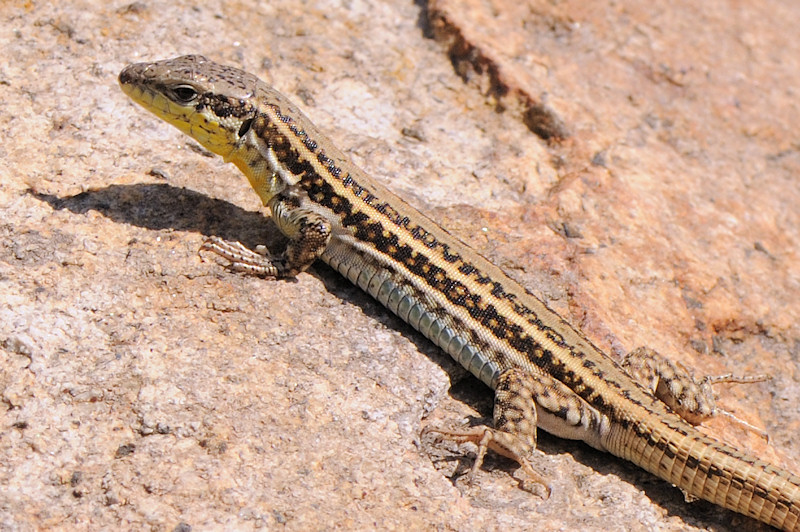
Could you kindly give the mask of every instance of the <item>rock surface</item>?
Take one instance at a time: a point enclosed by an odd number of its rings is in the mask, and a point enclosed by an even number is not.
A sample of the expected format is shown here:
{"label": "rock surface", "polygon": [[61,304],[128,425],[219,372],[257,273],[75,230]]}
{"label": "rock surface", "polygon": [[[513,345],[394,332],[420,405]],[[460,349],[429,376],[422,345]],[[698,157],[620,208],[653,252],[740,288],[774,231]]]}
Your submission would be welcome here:
{"label": "rock surface", "polygon": [[536,465],[553,480],[553,495],[547,502],[518,488],[514,463],[491,456],[474,487],[449,478],[472,464],[463,451],[419,441],[420,426],[491,415],[491,393],[408,327],[322,264],[291,282],[270,282],[229,272],[196,252],[205,236],[280,246],[281,239],[242,176],[127,100],[115,82],[126,63],[196,52],[250,70],[291,96],[356,162],[515,276],[614,356],[647,344],[700,373],[772,374],[773,381],[751,386],[720,386],[721,406],[771,434],[771,445],[719,418],[706,424],[707,432],[798,472],[800,417],[800,145],[798,3],[776,1],[647,3],[502,1],[352,2],[106,2],[71,0],[59,3],[7,2],[0,5],[0,41],[6,60],[0,63],[0,216],[0,528],[12,530],[81,529],[183,530],[316,529],[762,530],[762,525],[704,503],[685,504],[679,491],[622,461],[542,433]]}

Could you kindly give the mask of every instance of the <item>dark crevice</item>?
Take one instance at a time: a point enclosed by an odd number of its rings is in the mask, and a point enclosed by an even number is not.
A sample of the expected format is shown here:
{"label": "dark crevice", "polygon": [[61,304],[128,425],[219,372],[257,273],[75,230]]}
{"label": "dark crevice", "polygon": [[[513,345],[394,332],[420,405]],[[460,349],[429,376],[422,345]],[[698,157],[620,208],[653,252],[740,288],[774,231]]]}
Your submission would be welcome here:
{"label": "dark crevice", "polygon": [[426,37],[431,37],[445,46],[449,57],[455,71],[466,83],[477,84],[485,95],[495,100],[497,112],[507,112],[513,109],[519,109],[519,118],[529,130],[540,138],[552,143],[560,142],[571,135],[562,119],[543,102],[524,90],[510,87],[496,61],[470,42],[463,34],[460,28],[449,19],[447,14],[426,0],[416,0],[422,10],[419,25]]}

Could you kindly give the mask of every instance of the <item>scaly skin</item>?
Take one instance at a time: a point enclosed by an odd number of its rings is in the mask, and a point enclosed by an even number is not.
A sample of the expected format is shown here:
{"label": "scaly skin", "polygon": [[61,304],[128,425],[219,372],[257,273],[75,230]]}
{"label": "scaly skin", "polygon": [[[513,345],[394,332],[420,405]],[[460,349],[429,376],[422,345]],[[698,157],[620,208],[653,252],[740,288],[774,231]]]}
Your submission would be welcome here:
{"label": "scaly skin", "polygon": [[546,305],[473,250],[392,193],[353,164],[283,95],[248,73],[193,55],[168,60],[130,65],[118,76],[122,88],[133,100],[240,168],[290,241],[286,253],[276,258],[254,253],[241,246],[214,240],[204,246],[231,260],[237,268],[270,277],[290,277],[304,270],[319,257],[435,342],[496,392],[495,425],[464,432],[436,431],[459,441],[473,441],[479,445],[478,466],[487,447],[513,458],[538,479],[525,456],[535,447],[536,425],[560,437],[577,439],[630,461],[683,490],[688,496],[701,498],[788,531],[800,531],[800,477],[705,436],[653,395],[658,383],[692,382],[670,368],[671,376],[653,374],[649,389],[636,382],[628,373]]}

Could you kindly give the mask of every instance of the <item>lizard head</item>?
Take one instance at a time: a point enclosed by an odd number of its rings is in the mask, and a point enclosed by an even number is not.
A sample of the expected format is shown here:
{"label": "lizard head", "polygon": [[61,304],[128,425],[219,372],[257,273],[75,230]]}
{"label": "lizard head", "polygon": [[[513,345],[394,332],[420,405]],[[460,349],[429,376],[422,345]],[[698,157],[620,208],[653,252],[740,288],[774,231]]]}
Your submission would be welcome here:
{"label": "lizard head", "polygon": [[255,107],[252,102],[258,81],[256,77],[238,69],[217,64],[199,55],[189,55],[155,62],[130,64],[119,74],[119,83],[123,91],[134,101],[196,140],[207,149],[229,160],[249,130],[256,113]]}

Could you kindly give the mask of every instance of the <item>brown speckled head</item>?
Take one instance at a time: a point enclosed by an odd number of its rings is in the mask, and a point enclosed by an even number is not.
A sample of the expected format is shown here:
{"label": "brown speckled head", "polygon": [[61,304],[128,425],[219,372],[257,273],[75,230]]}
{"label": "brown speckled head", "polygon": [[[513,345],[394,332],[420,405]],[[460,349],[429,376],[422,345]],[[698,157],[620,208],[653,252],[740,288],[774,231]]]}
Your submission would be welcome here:
{"label": "brown speckled head", "polygon": [[212,152],[227,158],[239,142],[255,112],[254,98],[259,82],[258,78],[241,70],[215,63],[200,55],[188,55],[171,59],[148,63],[138,63],[127,66],[119,75],[119,83],[124,92],[136,102],[185,133],[191,136]]}

